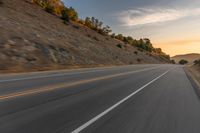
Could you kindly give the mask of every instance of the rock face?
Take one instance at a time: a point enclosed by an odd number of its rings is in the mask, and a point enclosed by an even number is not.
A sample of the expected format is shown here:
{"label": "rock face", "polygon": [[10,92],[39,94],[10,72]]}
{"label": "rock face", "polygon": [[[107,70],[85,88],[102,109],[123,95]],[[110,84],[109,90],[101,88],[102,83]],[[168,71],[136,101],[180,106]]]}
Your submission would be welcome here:
{"label": "rock face", "polygon": [[30,2],[32,0],[0,0],[0,71],[34,71],[38,70],[61,69],[66,68],[98,66],[119,65],[142,63],[165,63],[169,61],[156,55],[145,52],[138,51],[137,48],[130,46],[112,38],[107,36],[103,36],[88,28],[75,23],[64,24],[59,18],[46,12],[39,7],[35,5]]}

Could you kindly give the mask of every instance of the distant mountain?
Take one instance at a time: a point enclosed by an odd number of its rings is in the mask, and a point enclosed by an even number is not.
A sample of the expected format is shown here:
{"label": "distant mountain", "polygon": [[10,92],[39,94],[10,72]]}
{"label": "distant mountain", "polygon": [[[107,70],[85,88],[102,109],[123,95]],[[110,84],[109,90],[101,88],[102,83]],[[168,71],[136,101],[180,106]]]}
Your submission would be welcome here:
{"label": "distant mountain", "polygon": [[195,61],[194,60],[200,59],[200,54],[196,53],[191,53],[191,54],[177,55],[171,58],[174,59],[176,62],[177,64],[181,59],[185,59],[186,60],[191,64]]}

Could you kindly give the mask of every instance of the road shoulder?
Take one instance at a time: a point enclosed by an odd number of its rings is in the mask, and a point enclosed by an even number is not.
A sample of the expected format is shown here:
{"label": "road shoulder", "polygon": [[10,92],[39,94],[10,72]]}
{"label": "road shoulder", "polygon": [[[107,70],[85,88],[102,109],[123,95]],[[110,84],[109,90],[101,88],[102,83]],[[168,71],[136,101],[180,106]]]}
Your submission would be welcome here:
{"label": "road shoulder", "polygon": [[191,82],[191,83],[194,88],[196,92],[200,99],[200,69],[197,69],[197,66],[187,66],[183,68],[185,69],[184,70],[188,78]]}

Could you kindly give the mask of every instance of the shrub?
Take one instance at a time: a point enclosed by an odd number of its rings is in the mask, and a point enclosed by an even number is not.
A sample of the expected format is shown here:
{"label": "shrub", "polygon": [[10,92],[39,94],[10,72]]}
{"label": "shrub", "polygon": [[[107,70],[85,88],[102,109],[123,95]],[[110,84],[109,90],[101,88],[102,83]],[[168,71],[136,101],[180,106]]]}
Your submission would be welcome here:
{"label": "shrub", "polygon": [[74,8],[70,7],[69,10],[69,16],[71,20],[76,21],[78,20],[78,14]]}
{"label": "shrub", "polygon": [[115,34],[114,32],[111,36],[111,38],[115,38]]}
{"label": "shrub", "polygon": [[151,52],[153,51],[153,46],[150,40],[151,39],[144,38],[146,39],[142,39],[138,40],[137,44],[136,42],[136,47],[138,47],[146,51]]}
{"label": "shrub", "polygon": [[131,60],[129,63],[130,65],[134,64]]}
{"label": "shrub", "polygon": [[135,53],[133,54],[138,55],[138,52],[136,51],[133,52]]}
{"label": "shrub", "polygon": [[95,36],[92,38],[97,41],[101,41]]}
{"label": "shrub", "polygon": [[173,64],[176,64],[175,60],[171,60],[172,65]]}
{"label": "shrub", "polygon": [[121,44],[117,44],[116,46],[121,49],[122,47],[122,45]]}
{"label": "shrub", "polygon": [[75,9],[71,7],[69,8],[65,7],[61,12],[61,17],[62,19],[67,21],[71,20],[74,21],[78,21],[78,14]]}
{"label": "shrub", "polygon": [[85,21],[81,19],[79,19],[78,22],[79,24],[84,25],[85,23]]}
{"label": "shrub", "polygon": [[143,52],[144,50],[140,48],[138,48],[138,51]]}
{"label": "shrub", "polygon": [[100,21],[94,17],[89,18],[91,17],[86,17],[85,20],[84,25],[93,30],[103,35],[110,35],[108,34],[112,32],[112,31],[110,27],[109,26],[101,27],[103,26],[103,22]]}
{"label": "shrub", "polygon": [[92,23],[90,17],[86,17],[85,20],[85,26],[89,27],[87,28],[92,28]]}
{"label": "shrub", "polygon": [[137,62],[141,62],[142,60],[138,58],[137,57]]}
{"label": "shrub", "polygon": [[188,61],[184,59],[183,59],[179,61],[179,64],[184,65],[188,63]]}
{"label": "shrub", "polygon": [[54,12],[54,7],[49,4],[47,4],[47,7],[46,5],[45,10],[49,13],[53,14]]}
{"label": "shrub", "polygon": [[3,5],[3,2],[0,0],[0,5]]}
{"label": "shrub", "polygon": [[200,65],[200,58],[199,60],[195,60],[194,63],[194,65]]}
{"label": "shrub", "polygon": [[170,56],[165,54],[158,54],[161,55],[159,56],[168,60],[170,60]]}
{"label": "shrub", "polygon": [[61,19],[63,19],[65,21],[69,21],[68,10],[64,9],[63,9],[61,13]]}
{"label": "shrub", "polygon": [[103,29],[101,29],[103,35],[109,35],[112,31],[109,26],[105,26],[107,27],[103,27]]}
{"label": "shrub", "polygon": [[70,20],[74,21],[78,21],[78,14],[75,9],[71,7],[69,8],[65,7],[62,1],[60,0],[33,0],[33,2],[40,6],[48,12],[56,15],[60,17],[64,20],[68,21]]}
{"label": "shrub", "polygon": [[124,39],[123,35],[121,34],[119,34],[114,37],[117,39],[123,41]]}
{"label": "shrub", "polygon": [[69,25],[68,21],[64,20],[63,22],[65,25]]}

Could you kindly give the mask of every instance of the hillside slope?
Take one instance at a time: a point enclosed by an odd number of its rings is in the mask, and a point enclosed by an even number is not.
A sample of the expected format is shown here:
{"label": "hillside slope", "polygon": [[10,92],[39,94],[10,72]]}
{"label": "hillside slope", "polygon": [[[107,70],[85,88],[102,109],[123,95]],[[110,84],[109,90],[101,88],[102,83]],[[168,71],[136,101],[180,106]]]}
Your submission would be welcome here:
{"label": "hillside slope", "polygon": [[99,66],[120,65],[142,63],[166,63],[168,60],[158,56],[145,52],[138,51],[135,47],[125,44],[120,41],[107,36],[103,36],[88,28],[75,23],[64,24],[62,20],[55,16],[46,12],[38,6],[28,2],[31,0],[0,0],[0,67],[0,71],[31,71],[42,70],[61,69],[66,68]]}
{"label": "hillside slope", "polygon": [[200,54],[194,53],[190,53],[192,54],[178,55],[177,55],[171,58],[174,59],[177,64],[181,59],[184,59],[188,61],[190,63],[188,64],[193,64],[194,61],[200,59]]}

